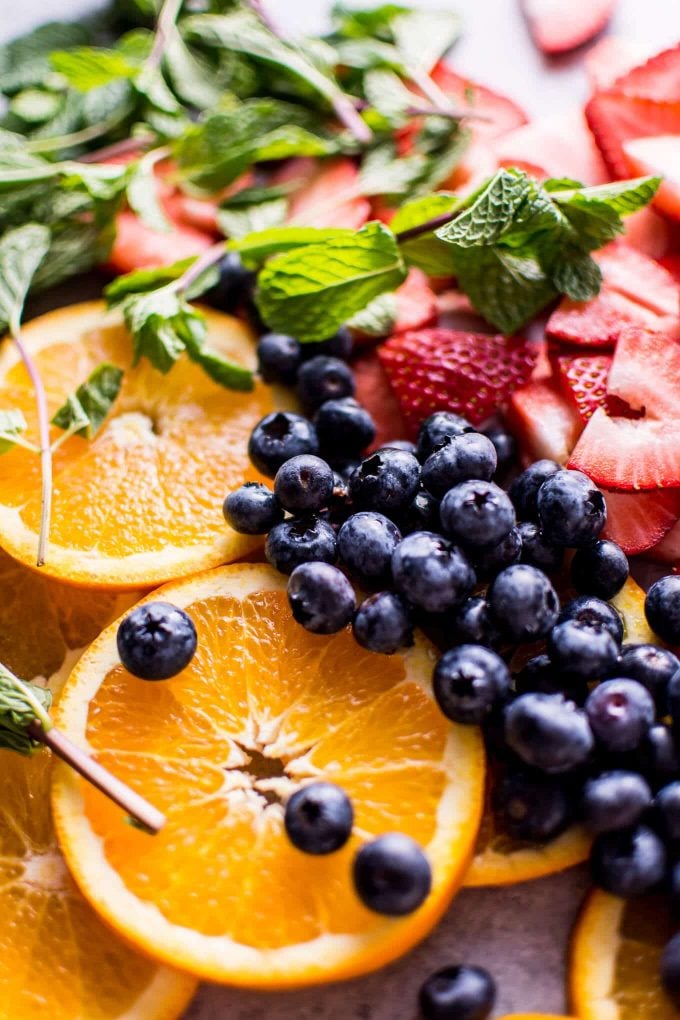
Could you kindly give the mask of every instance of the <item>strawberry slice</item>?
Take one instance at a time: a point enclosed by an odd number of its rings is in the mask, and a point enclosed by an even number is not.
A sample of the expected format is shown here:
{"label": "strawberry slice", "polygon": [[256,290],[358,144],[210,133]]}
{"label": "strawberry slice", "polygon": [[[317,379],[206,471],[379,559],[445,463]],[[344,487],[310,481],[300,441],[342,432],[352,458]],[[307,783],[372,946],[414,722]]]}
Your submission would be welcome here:
{"label": "strawberry slice", "polygon": [[392,390],[387,376],[374,349],[362,352],[351,360],[355,378],[356,398],[372,415],[376,428],[376,435],[371,450],[391,441],[407,437],[410,431],[403,417],[397,400]]}
{"label": "strawberry slice", "polygon": [[519,442],[528,460],[547,458],[562,464],[566,463],[583,427],[582,421],[571,403],[565,398],[556,384],[547,378],[532,381],[512,394],[507,413],[508,423]]}
{"label": "strawberry slice", "polygon": [[397,307],[397,317],[393,330],[394,334],[422,328],[436,322],[438,312],[437,297],[429,285],[427,275],[417,268],[411,268],[403,284],[395,292]]}
{"label": "strawberry slice", "polygon": [[647,551],[661,541],[665,535],[669,533],[680,517],[680,488],[656,491],[632,493],[606,492],[607,518],[604,536],[619,544],[627,555],[635,555]]}
{"label": "strawberry slice", "polygon": [[540,177],[569,177],[590,185],[604,183],[609,180],[607,169],[593,137],[584,118],[582,111],[578,109],[567,113],[539,119],[506,134],[494,143],[494,149],[500,166],[517,166]]}
{"label": "strawberry slice", "polygon": [[642,329],[629,329],[622,332],[612,363],[608,379],[607,392],[623,401],[634,411],[643,413],[646,417],[661,420],[680,416],[680,344],[663,334],[655,333]]}
{"label": "strawberry slice", "polygon": [[673,566],[673,571],[677,573],[680,566],[680,520],[673,525],[673,526],[657,545],[650,549],[647,555],[657,561]]}
{"label": "strawberry slice", "polygon": [[607,397],[607,381],[612,362],[611,355],[584,355],[582,356],[561,356],[556,359],[558,373],[563,392],[571,400],[583,421],[587,422],[598,408],[606,405]]}
{"label": "strawberry slice", "polygon": [[481,139],[495,138],[528,122],[528,117],[522,108],[511,99],[454,71],[449,65],[442,61],[437,64],[431,73],[431,77],[448,96],[456,107],[469,107],[484,117],[484,120],[470,120],[469,125],[475,137]]}
{"label": "strawberry slice", "polygon": [[616,90],[628,95],[660,100],[680,100],[680,43],[650,57],[621,76],[615,82]]}
{"label": "strawberry slice", "polygon": [[291,199],[289,219],[290,224],[319,227],[345,227],[349,229],[359,229],[371,215],[371,203],[359,193],[358,179],[359,173],[355,163],[347,157],[321,163],[308,159],[291,159],[284,169],[275,175],[275,183],[284,183],[291,180],[300,180],[301,186]]}
{"label": "strawberry slice", "polygon": [[624,143],[641,138],[680,134],[680,95],[674,100],[663,100],[631,95],[619,90],[624,88],[625,77],[618,81],[614,89],[595,94],[585,106],[586,118],[604,159],[613,177],[623,179],[631,175],[630,165],[623,148]]}
{"label": "strawberry slice", "polygon": [[561,0],[522,0],[522,5],[534,43],[546,54],[556,54],[566,52],[579,46],[596,36],[607,24],[616,4],[616,0],[577,0],[568,4]]}
{"label": "strawberry slice", "polygon": [[610,88],[615,81],[638,65],[645,59],[648,49],[640,40],[622,36],[606,36],[591,47],[585,57],[585,66],[592,92]]}
{"label": "strawberry slice", "polygon": [[428,329],[406,333],[392,338],[379,349],[379,357],[411,432],[415,433],[423,419],[436,410],[453,410],[477,425],[507,405],[511,393],[526,382],[530,376],[538,354],[537,347],[521,339],[444,329]]}
{"label": "strawberry slice", "polygon": [[140,268],[167,265],[180,260],[198,255],[213,244],[214,239],[212,235],[185,224],[175,224],[171,231],[156,231],[145,224],[131,211],[122,211],[116,218],[116,236],[107,264],[118,274],[127,273]]}
{"label": "strawberry slice", "polygon": [[649,174],[664,177],[654,199],[655,207],[675,221],[680,221],[680,135],[662,135],[632,139],[622,143],[623,154],[631,175],[641,176]]}
{"label": "strawberry slice", "polygon": [[624,296],[659,315],[677,317],[680,298],[680,290],[672,275],[654,260],[647,257],[625,243],[614,242],[593,255],[600,266],[606,284]]}
{"label": "strawberry slice", "polygon": [[673,247],[673,226],[667,219],[648,206],[628,216],[624,222],[625,232],[623,236],[627,245],[654,259],[662,260]]}

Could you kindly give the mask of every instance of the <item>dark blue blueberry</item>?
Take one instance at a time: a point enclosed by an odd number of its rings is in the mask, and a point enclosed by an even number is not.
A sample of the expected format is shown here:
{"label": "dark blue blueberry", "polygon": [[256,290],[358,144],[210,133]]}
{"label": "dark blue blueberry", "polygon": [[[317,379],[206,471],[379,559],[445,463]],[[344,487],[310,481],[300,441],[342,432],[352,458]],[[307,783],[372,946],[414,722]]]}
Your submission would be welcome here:
{"label": "dark blue blueberry", "polygon": [[578,471],[564,469],[550,476],[540,488],[537,499],[539,522],[546,539],[551,543],[577,548],[591,544],[599,535],[605,525],[607,516],[604,496],[586,475]]}
{"label": "dark blue blueberry", "polygon": [[236,531],[243,534],[265,534],[283,519],[283,511],[274,493],[263,484],[258,482],[246,482],[227,496],[223,505],[223,513],[226,521]]}
{"label": "dark blue blueberry", "polygon": [[489,481],[496,470],[496,452],[491,441],[479,433],[471,432],[454,437],[435,450],[425,461],[422,468],[422,481],[425,488],[440,500],[451,488],[459,483],[473,479]]}
{"label": "dark blue blueberry", "polygon": [[573,812],[571,800],[563,783],[540,773],[520,773],[507,776],[494,789],[493,806],[499,829],[507,836],[522,841],[546,842],[558,836],[572,822]]}
{"label": "dark blue blueberry", "polygon": [[352,353],[353,347],[353,338],[350,329],[343,326],[331,337],[322,341],[310,342],[303,344],[303,355],[306,360],[321,355],[329,356],[347,361]]}
{"label": "dark blue blueberry", "polygon": [[337,539],[339,559],[356,578],[363,584],[374,586],[388,583],[391,579],[391,564],[394,551],[401,540],[401,534],[395,524],[382,514],[369,511],[365,511],[350,515],[340,528]]}
{"label": "dark blue blueberry", "polygon": [[355,615],[353,626],[354,637],[358,644],[374,653],[393,654],[401,648],[413,645],[413,622],[412,615],[407,604],[403,598],[391,591],[383,591],[370,596],[360,605]]}
{"label": "dark blue blueberry", "polygon": [[557,694],[528,693],[518,697],[505,711],[505,732],[507,744],[526,764],[549,773],[561,773],[573,769],[587,761],[593,749],[594,742],[587,716],[574,703]]}
{"label": "dark blue blueberry", "polygon": [[680,668],[671,677],[668,683],[667,690],[667,703],[668,711],[672,719],[676,732],[680,733]]}
{"label": "dark blue blueberry", "polygon": [[315,561],[334,563],[336,556],[336,537],[332,526],[314,515],[286,520],[274,527],[267,537],[265,544],[265,557],[276,569],[285,574],[290,574],[298,565]]}
{"label": "dark blue blueberry", "polygon": [[628,557],[617,544],[609,540],[599,540],[591,545],[577,550],[571,564],[571,580],[577,591],[607,599],[612,598],[623,586],[629,575]]}
{"label": "dark blue blueberry", "polygon": [[441,536],[430,532],[415,532],[403,539],[393,554],[392,569],[395,587],[413,604],[429,613],[443,613],[459,605],[469,594],[475,584],[475,576],[471,566],[462,551]]}
{"label": "dark blue blueberry", "polygon": [[509,490],[510,497],[514,505],[519,519],[523,521],[537,521],[538,515],[537,496],[542,484],[552,475],[561,470],[560,465],[546,458],[535,462],[514,479]]}
{"label": "dark blue blueberry", "polygon": [[517,459],[518,450],[517,441],[504,425],[495,422],[481,428],[480,431],[489,438],[495,447],[497,458],[497,473],[502,476],[514,465]]}
{"label": "dark blue blueberry", "polygon": [[619,678],[602,682],[590,694],[586,702],[585,709],[592,729],[600,745],[607,751],[622,752],[631,751],[636,749],[653,724],[655,717],[655,709],[653,699],[647,690],[637,681]]}
{"label": "dark blue blueberry", "polygon": [[674,779],[680,778],[680,756],[673,733],[670,727],[660,723],[651,727],[636,750],[636,764],[656,787],[663,785]]}
{"label": "dark blue blueberry", "polygon": [[387,449],[396,449],[416,455],[416,444],[408,440],[392,440],[392,441],[385,443],[379,448],[380,450]]}
{"label": "dark blue blueberry", "polygon": [[591,875],[595,884],[611,894],[625,898],[641,895],[649,891],[662,881],[666,868],[666,851],[660,838],[647,826],[638,825],[631,828],[601,834],[595,839],[590,856]]}
{"label": "dark blue blueberry", "polygon": [[290,412],[273,412],[263,418],[254,428],[249,439],[248,454],[253,464],[261,473],[273,478],[281,465],[294,456],[305,454],[317,454],[319,449],[318,437],[312,424],[303,416]]}
{"label": "dark blue blueberry", "polygon": [[355,388],[354,375],[345,362],[337,358],[322,355],[318,355],[303,363],[299,370],[297,378],[297,393],[305,410],[315,410],[328,400],[354,396]]}
{"label": "dark blue blueberry", "polygon": [[464,418],[452,412],[440,411],[432,414],[422,422],[418,434],[416,448],[417,455],[420,461],[424,462],[432,453],[451,439],[457,436],[475,431],[472,425]]}
{"label": "dark blue blueberry", "polygon": [[350,493],[352,500],[359,509],[373,510],[390,515],[401,510],[410,504],[419,489],[420,479],[420,466],[416,458],[411,454],[396,449],[384,449],[373,454],[364,460],[351,476],[350,483]]}
{"label": "dark blue blueberry", "polygon": [[317,411],[314,422],[322,449],[330,454],[350,458],[357,456],[372,442],[375,436],[375,425],[370,413],[351,397],[327,400]]}
{"label": "dark blue blueberry", "polygon": [[496,996],[496,989],[494,981],[486,970],[474,966],[461,965],[446,967],[432,974],[423,984],[419,993],[419,1006],[423,1020],[486,1020],[490,1015],[494,1005]]}
{"label": "dark blue blueberry", "polygon": [[524,521],[518,526],[522,544],[521,555],[521,562],[534,566],[548,574],[554,574],[561,568],[564,557],[564,548],[548,542],[536,522],[530,521]]}
{"label": "dark blue blueberry", "polygon": [[680,781],[674,781],[661,788],[657,793],[654,799],[654,808],[655,826],[666,841],[676,842],[680,840]]}
{"label": "dark blue blueberry", "polygon": [[274,482],[274,492],[280,504],[288,511],[294,513],[316,512],[327,507],[333,494],[334,482],[333,471],[325,461],[315,455],[304,454],[293,457],[285,462],[277,471]]}
{"label": "dark blue blueberry", "polygon": [[258,370],[264,381],[271,384],[278,383],[285,385],[292,385],[296,380],[297,372],[302,360],[302,347],[297,339],[289,335],[276,333],[265,333],[258,342],[257,347]]}
{"label": "dark blue blueberry", "polygon": [[623,829],[637,824],[652,802],[652,794],[649,784],[638,772],[615,770],[603,773],[588,780],[584,785],[581,803],[581,812],[585,823],[592,832],[598,833]]}
{"label": "dark blue blueberry", "polygon": [[354,814],[351,802],[346,793],[337,785],[327,782],[314,782],[296,791],[287,802],[285,807],[284,822],[287,835],[294,846],[305,853],[315,855],[326,855],[337,851],[346,844],[352,832]]}
{"label": "dark blue blueberry", "polygon": [[543,653],[529,659],[515,676],[514,681],[516,691],[520,694],[529,692],[560,693],[565,685],[564,679],[548,655]]}
{"label": "dark blue blueberry", "polygon": [[452,721],[467,724],[479,724],[500,702],[505,700],[510,690],[510,673],[505,663],[495,652],[481,645],[465,644],[445,652],[436,664],[433,675],[433,690],[440,709]]}
{"label": "dark blue blueberry", "polygon": [[[671,866],[668,877],[668,889],[670,900],[670,906],[673,917],[676,922],[680,917],[680,862],[676,862]],[[680,1009],[680,991],[676,1002]]]}
{"label": "dark blue blueberry", "polygon": [[669,940],[662,953],[660,965],[660,973],[661,983],[666,994],[675,1008],[680,1010],[680,934],[676,934]]}
{"label": "dark blue blueberry", "polygon": [[[440,508],[440,515],[442,526],[446,534],[462,544],[477,547],[496,547],[509,533],[515,525],[515,515],[514,508],[506,492],[494,483],[489,481],[473,480],[461,483],[450,489],[443,497]],[[445,447],[432,457],[438,456],[451,447]],[[428,461],[423,469],[423,476],[427,465]]]}
{"label": "dark blue blueberry", "polygon": [[398,833],[389,833],[363,845],[355,857],[353,869],[354,884],[358,895],[365,906],[372,911],[389,916],[403,916],[413,912],[420,907],[430,893],[432,881],[431,869],[426,856],[418,844],[408,836]]}
{"label": "dark blue blueberry", "polygon": [[648,590],[645,601],[645,614],[650,627],[664,640],[672,644],[680,644],[680,575],[668,575],[657,580]]}
{"label": "dark blue blueberry", "polygon": [[459,608],[455,610],[447,628],[450,639],[454,644],[478,644],[496,648],[501,642],[500,635],[496,626],[491,619],[488,603],[485,598],[478,596],[473,596],[466,599]]}
{"label": "dark blue blueberry", "polygon": [[619,648],[611,633],[603,626],[584,623],[579,620],[568,620],[553,627],[548,638],[548,652],[557,669],[571,677],[587,680],[595,680],[611,673],[618,660]]}
{"label": "dark blue blueberry", "polygon": [[556,622],[559,610],[559,600],[554,588],[545,574],[533,567],[521,563],[506,568],[494,579],[487,596],[493,618],[501,631],[517,642],[537,639],[546,635]]}
{"label": "dark blue blueberry", "polygon": [[471,549],[469,554],[473,557],[475,570],[479,579],[489,580],[496,576],[500,571],[520,561],[522,546],[520,534],[517,527],[513,527],[501,541],[495,545]]}
{"label": "dark blue blueberry", "polygon": [[294,619],[309,631],[316,634],[331,634],[336,633],[348,626],[353,618],[356,603],[354,589],[345,575],[336,567],[328,563],[316,561],[301,564],[294,569],[288,581],[288,597]]}
{"label": "dark blue blueberry", "polygon": [[234,252],[227,252],[223,257],[218,265],[219,278],[217,284],[204,296],[207,303],[222,311],[231,313],[235,311],[238,306],[250,298],[255,277],[255,273],[245,268],[238,253]]}
{"label": "dark blue blueberry", "polygon": [[634,679],[643,684],[653,696],[658,710],[664,715],[667,705],[667,691],[669,682],[674,673],[680,669],[680,661],[671,651],[652,644],[626,644],[622,647],[620,660],[617,670],[617,676]]}
{"label": "dark blue blueberry", "polygon": [[565,604],[560,614],[557,622],[561,624],[567,620],[578,620],[583,623],[595,626],[604,626],[611,634],[619,646],[622,642],[624,630],[622,618],[616,609],[608,603],[594,596],[580,596]]}
{"label": "dark blue blueberry", "polygon": [[164,601],[146,602],[135,608],[123,620],[117,630],[117,648],[122,664],[129,673],[143,680],[165,680],[177,675],[191,662],[197,647],[197,632],[191,617],[181,609]]}
{"label": "dark blue blueberry", "polygon": [[429,493],[423,490],[416,494],[411,503],[402,510],[399,515],[399,523],[403,534],[408,534],[414,531],[435,531],[440,527],[439,506],[439,501]]}

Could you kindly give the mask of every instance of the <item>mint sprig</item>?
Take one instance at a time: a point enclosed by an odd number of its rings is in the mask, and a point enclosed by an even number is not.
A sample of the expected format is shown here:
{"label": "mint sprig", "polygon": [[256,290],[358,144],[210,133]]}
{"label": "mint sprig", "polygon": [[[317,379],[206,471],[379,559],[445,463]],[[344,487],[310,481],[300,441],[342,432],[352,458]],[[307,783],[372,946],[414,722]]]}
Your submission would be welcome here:
{"label": "mint sprig", "polygon": [[64,431],[66,435],[80,435],[88,439],[93,438],[102,426],[112,406],[120,391],[123,377],[123,371],[110,363],[104,362],[95,369],[89,376],[67,399],[52,418],[52,423]]}

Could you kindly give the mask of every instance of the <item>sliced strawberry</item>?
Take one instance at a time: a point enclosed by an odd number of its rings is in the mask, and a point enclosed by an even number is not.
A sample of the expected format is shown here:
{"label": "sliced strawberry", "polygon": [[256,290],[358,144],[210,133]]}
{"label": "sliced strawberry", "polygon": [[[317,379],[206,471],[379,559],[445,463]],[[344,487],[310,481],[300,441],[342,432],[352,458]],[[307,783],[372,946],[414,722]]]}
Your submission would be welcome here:
{"label": "sliced strawberry", "polygon": [[610,370],[607,387],[609,395],[617,397],[636,412],[642,412],[646,417],[659,420],[680,418],[680,344],[666,335],[633,328],[622,332]]}
{"label": "sliced strawberry", "polygon": [[116,236],[108,263],[117,274],[127,273],[141,268],[171,264],[176,261],[198,255],[214,242],[213,236],[189,226],[177,224],[169,231],[156,231],[144,224],[136,215],[129,211],[122,211],[116,218]]}
{"label": "sliced strawberry", "polygon": [[662,259],[670,250],[673,245],[673,228],[667,219],[648,206],[627,217],[624,222],[625,230],[625,243],[653,259]]}
{"label": "sliced strawberry", "polygon": [[445,329],[427,329],[403,334],[392,338],[379,349],[379,357],[410,429],[413,434],[424,418],[436,410],[453,410],[478,424],[507,405],[511,393],[528,380],[537,357],[537,348],[522,339]]}
{"label": "sliced strawberry", "polygon": [[591,47],[586,55],[584,63],[592,91],[596,91],[609,88],[620,77],[638,65],[645,57],[648,50],[643,43],[636,39],[620,36],[606,36]]}
{"label": "sliced strawberry", "polygon": [[542,177],[569,177],[590,185],[603,183],[609,180],[609,174],[593,137],[580,109],[568,113],[540,119],[506,134],[493,144],[500,166],[518,166]]}
{"label": "sliced strawberry", "polygon": [[507,413],[508,424],[518,439],[525,454],[531,460],[547,458],[562,464],[566,463],[583,427],[582,421],[570,402],[566,400],[556,384],[547,379],[532,381],[512,394]]}
{"label": "sliced strawberry", "polygon": [[680,43],[648,58],[645,62],[639,64],[617,79],[615,83],[616,90],[629,95],[659,100],[680,100]]}
{"label": "sliced strawberry", "polygon": [[277,174],[277,181],[300,179],[303,185],[291,199],[289,222],[299,225],[319,227],[344,227],[355,230],[363,225],[371,214],[371,203],[359,193],[357,168],[354,162],[346,157],[323,163],[313,165],[309,173],[309,160],[292,160],[286,172]]}
{"label": "sliced strawberry", "polygon": [[617,90],[622,87],[619,81],[613,89],[595,94],[585,106],[586,118],[607,166],[615,178],[624,179],[630,175],[630,165],[623,149],[623,144],[634,139],[680,134],[680,95],[675,101],[650,99],[626,94]]}
{"label": "sliced strawberry", "polygon": [[607,380],[612,362],[611,356],[603,355],[561,356],[556,359],[558,372],[563,392],[571,400],[583,421],[587,422],[598,407],[605,406],[607,398]]}
{"label": "sliced strawberry", "polygon": [[433,70],[431,76],[457,107],[469,107],[483,116],[485,120],[470,120],[469,125],[476,137],[482,139],[494,138],[529,121],[523,109],[511,99],[459,74],[444,62],[439,62]]}
{"label": "sliced strawberry", "polygon": [[624,141],[622,145],[623,154],[630,174],[637,176],[652,175],[661,176],[663,180],[654,198],[655,207],[674,220],[680,221],[680,135],[661,135],[650,137],[644,137]]}
{"label": "sliced strawberry", "polygon": [[659,542],[673,527],[680,517],[680,488],[656,491],[631,493],[605,492],[607,507],[607,521],[604,536],[618,543],[627,555],[635,555],[646,551]]}
{"label": "sliced strawberry", "polygon": [[615,345],[622,330],[629,326],[647,326],[653,329],[659,324],[659,316],[604,285],[596,298],[584,303],[565,298],[550,317],[546,326],[546,335],[553,339],[576,345],[594,348],[610,349]]}
{"label": "sliced strawberry", "polygon": [[674,572],[677,572],[680,565],[680,520],[673,525],[673,526],[657,545],[656,545],[648,551],[647,555],[656,560],[673,566]]}
{"label": "sliced strawberry", "polygon": [[671,274],[678,285],[680,285],[680,254],[667,254],[659,258],[660,264]]}
{"label": "sliced strawberry", "polygon": [[625,243],[617,242],[605,247],[594,256],[599,265],[607,285],[626,297],[662,316],[677,317],[680,298],[680,292],[677,283],[667,271],[654,260],[647,257]]}
{"label": "sliced strawberry", "polygon": [[473,139],[465,151],[462,158],[448,178],[438,185],[439,189],[454,191],[459,194],[466,195],[473,191],[497,170],[497,160],[491,142],[486,140]]}
{"label": "sliced strawberry", "polygon": [[437,297],[429,285],[427,276],[420,270],[416,268],[412,268],[403,284],[396,290],[395,294],[397,305],[397,318],[393,329],[393,333],[401,333],[421,328],[436,322],[438,309],[437,304]]}
{"label": "sliced strawberry", "polygon": [[529,25],[530,32],[537,47],[547,54],[554,54],[566,52],[579,46],[596,36],[607,24],[616,4],[616,0],[574,0],[570,3],[566,3],[562,0],[522,0],[522,6]]}
{"label": "sliced strawberry", "polygon": [[357,400],[371,413],[376,426],[376,434],[372,448],[376,448],[392,440],[407,438],[409,431],[385,372],[374,349],[362,352],[353,359],[352,363],[355,379]]}
{"label": "sliced strawberry", "polygon": [[680,486],[680,421],[609,417],[603,408],[599,408],[588,423],[570,458],[569,467],[583,471],[600,486],[623,491],[647,490]]}

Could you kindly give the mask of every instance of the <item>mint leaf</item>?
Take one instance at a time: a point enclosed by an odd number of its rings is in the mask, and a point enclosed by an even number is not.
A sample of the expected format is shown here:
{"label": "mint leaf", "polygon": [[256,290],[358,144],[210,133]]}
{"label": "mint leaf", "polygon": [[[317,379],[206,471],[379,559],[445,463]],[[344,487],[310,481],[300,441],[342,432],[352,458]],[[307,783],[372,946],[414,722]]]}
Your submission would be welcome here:
{"label": "mint leaf", "polygon": [[241,238],[251,233],[264,230],[281,224],[285,221],[288,211],[288,195],[291,191],[286,185],[277,187],[256,187],[245,189],[224,200],[217,212],[217,220],[221,231],[227,236],[233,238]]}
{"label": "mint leaf", "polygon": [[28,756],[32,754],[43,745],[32,739],[26,730],[33,721],[44,723],[52,703],[51,691],[34,684],[21,681],[4,666],[0,663],[0,747]]}
{"label": "mint leaf", "polygon": [[[450,246],[439,240],[432,231],[400,244],[400,249],[407,264],[421,269],[430,276],[451,276],[454,272]],[[428,222],[448,213],[452,213],[461,203],[460,198],[450,193],[442,192],[415,199],[401,206],[390,223],[390,229],[396,234]]]}
{"label": "mint leaf", "polygon": [[400,15],[410,14],[410,8],[401,4],[387,3],[365,10],[357,10],[341,2],[336,2],[333,6],[331,16],[334,29],[339,33],[349,38],[374,38],[391,39],[394,20]]}
{"label": "mint leaf", "polygon": [[50,233],[47,228],[36,223],[31,223],[8,232],[0,240],[0,322],[14,331],[18,330],[20,320],[27,294],[36,271],[47,253],[50,245]]}
{"label": "mint leaf", "polygon": [[137,364],[142,357],[146,357],[154,367],[164,374],[169,371],[185,348],[188,341],[193,342],[196,337],[205,336],[206,328],[204,317],[181,297],[172,283],[163,287],[140,294],[130,295],[122,300],[121,307],[125,323],[131,335],[133,344],[133,365]]}
{"label": "mint leaf", "polygon": [[398,315],[397,301],[394,293],[384,293],[373,299],[366,307],[356,314],[345,324],[353,330],[365,336],[378,338],[388,336],[393,330]]}
{"label": "mint leaf", "polygon": [[62,96],[57,93],[37,88],[27,88],[14,96],[11,100],[8,108],[11,115],[20,119],[28,127],[43,123],[54,117],[60,109],[64,101]]}
{"label": "mint leaf", "polygon": [[397,16],[392,23],[392,32],[395,45],[407,67],[421,67],[429,72],[439,59],[446,54],[458,37],[461,25],[459,16],[450,10],[410,10]]}
{"label": "mint leaf", "polygon": [[138,66],[128,61],[123,54],[113,49],[85,47],[66,50],[56,50],[50,54],[50,62],[54,70],[63,75],[72,87],[81,92],[87,92],[121,78],[134,78],[139,70]]}
{"label": "mint leaf", "polygon": [[253,233],[243,238],[230,241],[227,246],[229,250],[238,251],[246,268],[256,269],[269,257],[309,245],[325,243],[337,239],[350,239],[355,236],[353,231],[346,228],[322,228],[298,226],[280,226]]}
{"label": "mint leaf", "polygon": [[544,186],[550,191],[553,200],[563,206],[576,202],[584,207],[595,203],[603,203],[620,216],[626,216],[646,206],[655,196],[661,183],[661,177],[648,176],[630,180],[613,182],[596,186],[554,190],[551,184],[564,184],[565,182],[546,181]]}
{"label": "mint leaf", "polygon": [[556,296],[557,292],[551,281],[546,276],[537,260],[527,255],[515,254],[492,247],[472,248],[453,248],[450,252],[460,288],[467,294],[475,308],[491,323],[504,333],[511,334],[520,328]]}
{"label": "mint leaf", "polygon": [[58,410],[52,419],[52,423],[61,429],[91,439],[101,427],[113,403],[119,394],[123,376],[123,371],[112,364],[105,362],[97,367]]}
{"label": "mint leaf", "polygon": [[0,455],[4,454],[14,447],[18,438],[27,428],[27,424],[22,412],[17,410],[0,410]]}
{"label": "mint leaf", "polygon": [[51,22],[42,25],[28,33],[13,40],[0,48],[0,91],[8,95],[12,95],[27,87],[44,85],[54,74],[48,57],[52,51],[69,47],[82,45],[88,42],[89,33],[86,27],[79,23]]}
{"label": "mint leaf", "polygon": [[500,169],[478,193],[469,200],[469,205],[450,223],[440,228],[436,233],[441,240],[463,247],[475,247],[496,242],[504,232],[514,225],[519,212],[531,197],[531,184],[526,174],[511,170]]}
{"label": "mint leaf", "polygon": [[403,122],[407,114],[407,110],[423,100],[415,96],[404,84],[401,78],[393,71],[383,68],[378,68],[366,72],[363,81],[364,94],[369,104],[391,122]]}
{"label": "mint leaf", "polygon": [[355,234],[331,239],[322,244],[313,244],[276,256],[260,272],[256,301],[263,318],[272,329],[292,331],[301,341],[321,340],[331,335],[344,323],[381,293],[395,289],[405,279],[406,269],[393,234],[381,224],[373,222],[366,225]]}
{"label": "mint leaf", "polygon": [[154,230],[161,232],[167,232],[172,228],[159,201],[158,182],[154,173],[155,157],[146,156],[141,158],[132,171],[126,189],[127,200],[131,208],[147,226]]}
{"label": "mint leaf", "polygon": [[118,277],[111,282],[105,289],[105,296],[109,308],[115,308],[126,298],[133,295],[155,290],[180,278],[195,260],[193,256],[166,266],[140,269]]}
{"label": "mint leaf", "polygon": [[214,108],[221,99],[222,93],[221,83],[212,66],[192,51],[185,43],[180,33],[175,31],[167,44],[164,55],[164,64],[174,92],[184,103],[199,110]]}
{"label": "mint leaf", "polygon": [[248,369],[231,361],[207,345],[204,331],[198,330],[191,333],[186,342],[186,349],[190,359],[199,364],[206,374],[221,386],[238,391],[252,392],[254,386],[254,380],[252,372]]}
{"label": "mint leaf", "polygon": [[366,154],[362,162],[358,183],[359,192],[364,196],[385,195],[397,197],[407,195],[423,177],[427,168],[427,157],[419,153],[403,158],[398,157],[394,143],[388,141],[376,146]]}
{"label": "mint leaf", "polygon": [[589,254],[577,252],[566,258],[557,259],[551,273],[552,281],[559,292],[566,295],[573,300],[581,302],[589,300],[599,292],[602,282],[602,274],[599,266]]}

